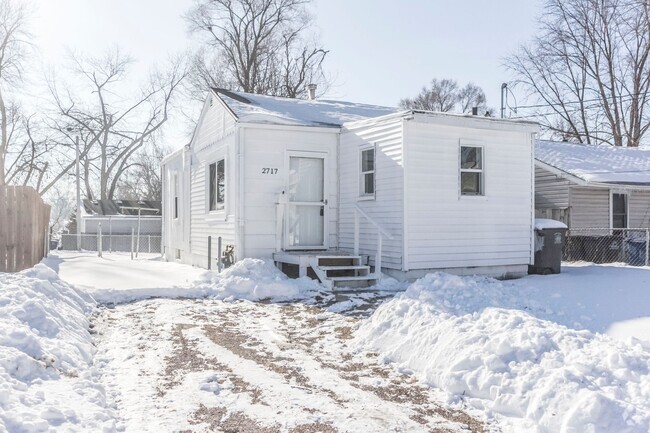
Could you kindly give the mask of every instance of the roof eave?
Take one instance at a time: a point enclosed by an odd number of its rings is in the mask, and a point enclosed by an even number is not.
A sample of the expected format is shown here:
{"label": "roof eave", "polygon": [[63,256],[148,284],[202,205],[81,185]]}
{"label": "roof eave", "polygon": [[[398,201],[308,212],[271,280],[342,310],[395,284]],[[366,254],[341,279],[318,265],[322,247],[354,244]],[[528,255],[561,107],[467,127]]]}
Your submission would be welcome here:
{"label": "roof eave", "polygon": [[570,181],[580,186],[600,188],[638,189],[646,190],[650,190],[650,183],[609,182],[597,182],[586,180],[559,168],[544,162],[536,158],[535,163],[538,166],[554,174],[559,177]]}

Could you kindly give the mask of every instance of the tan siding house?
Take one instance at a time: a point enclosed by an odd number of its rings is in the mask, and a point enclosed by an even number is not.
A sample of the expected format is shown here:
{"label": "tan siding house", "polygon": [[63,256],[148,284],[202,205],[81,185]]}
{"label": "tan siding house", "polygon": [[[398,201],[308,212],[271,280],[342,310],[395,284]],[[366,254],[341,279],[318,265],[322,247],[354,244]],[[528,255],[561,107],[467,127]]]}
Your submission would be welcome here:
{"label": "tan siding house", "polygon": [[[535,166],[535,210],[538,217],[557,219],[564,222],[572,229],[650,228],[650,150],[576,144],[563,142],[536,141]],[[617,203],[621,205],[617,216],[615,210]]]}

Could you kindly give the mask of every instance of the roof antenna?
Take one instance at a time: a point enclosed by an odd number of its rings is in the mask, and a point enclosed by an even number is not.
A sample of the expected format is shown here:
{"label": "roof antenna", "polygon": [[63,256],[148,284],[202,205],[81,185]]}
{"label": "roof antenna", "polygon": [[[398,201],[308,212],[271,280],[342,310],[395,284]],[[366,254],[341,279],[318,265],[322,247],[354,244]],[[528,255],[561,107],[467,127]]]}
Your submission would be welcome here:
{"label": "roof antenna", "polygon": [[316,99],[316,95],[317,85],[315,84],[308,84],[308,94],[309,100],[314,100]]}

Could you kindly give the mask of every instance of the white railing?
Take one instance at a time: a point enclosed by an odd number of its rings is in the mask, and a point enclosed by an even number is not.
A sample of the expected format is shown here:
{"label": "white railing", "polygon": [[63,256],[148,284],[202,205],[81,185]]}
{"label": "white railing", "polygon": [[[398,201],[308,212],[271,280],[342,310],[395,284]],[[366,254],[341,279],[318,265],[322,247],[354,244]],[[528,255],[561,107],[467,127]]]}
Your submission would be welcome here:
{"label": "white railing", "polygon": [[354,212],[354,255],[359,255],[359,245],[360,223],[360,216],[362,216],[377,230],[377,247],[375,261],[375,276],[378,281],[381,277],[382,252],[383,246],[383,239],[386,238],[390,240],[394,239],[394,237],[369,216],[359,205],[355,205]]}

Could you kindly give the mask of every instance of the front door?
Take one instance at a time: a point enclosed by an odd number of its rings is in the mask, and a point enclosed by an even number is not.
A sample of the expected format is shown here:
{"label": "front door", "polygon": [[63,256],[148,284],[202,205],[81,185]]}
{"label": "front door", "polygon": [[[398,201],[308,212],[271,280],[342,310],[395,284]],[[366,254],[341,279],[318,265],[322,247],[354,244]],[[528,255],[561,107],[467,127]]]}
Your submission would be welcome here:
{"label": "front door", "polygon": [[286,222],[286,230],[285,249],[328,249],[326,223],[327,208],[325,175],[326,171],[326,161],[324,153],[289,153],[288,204]]}

